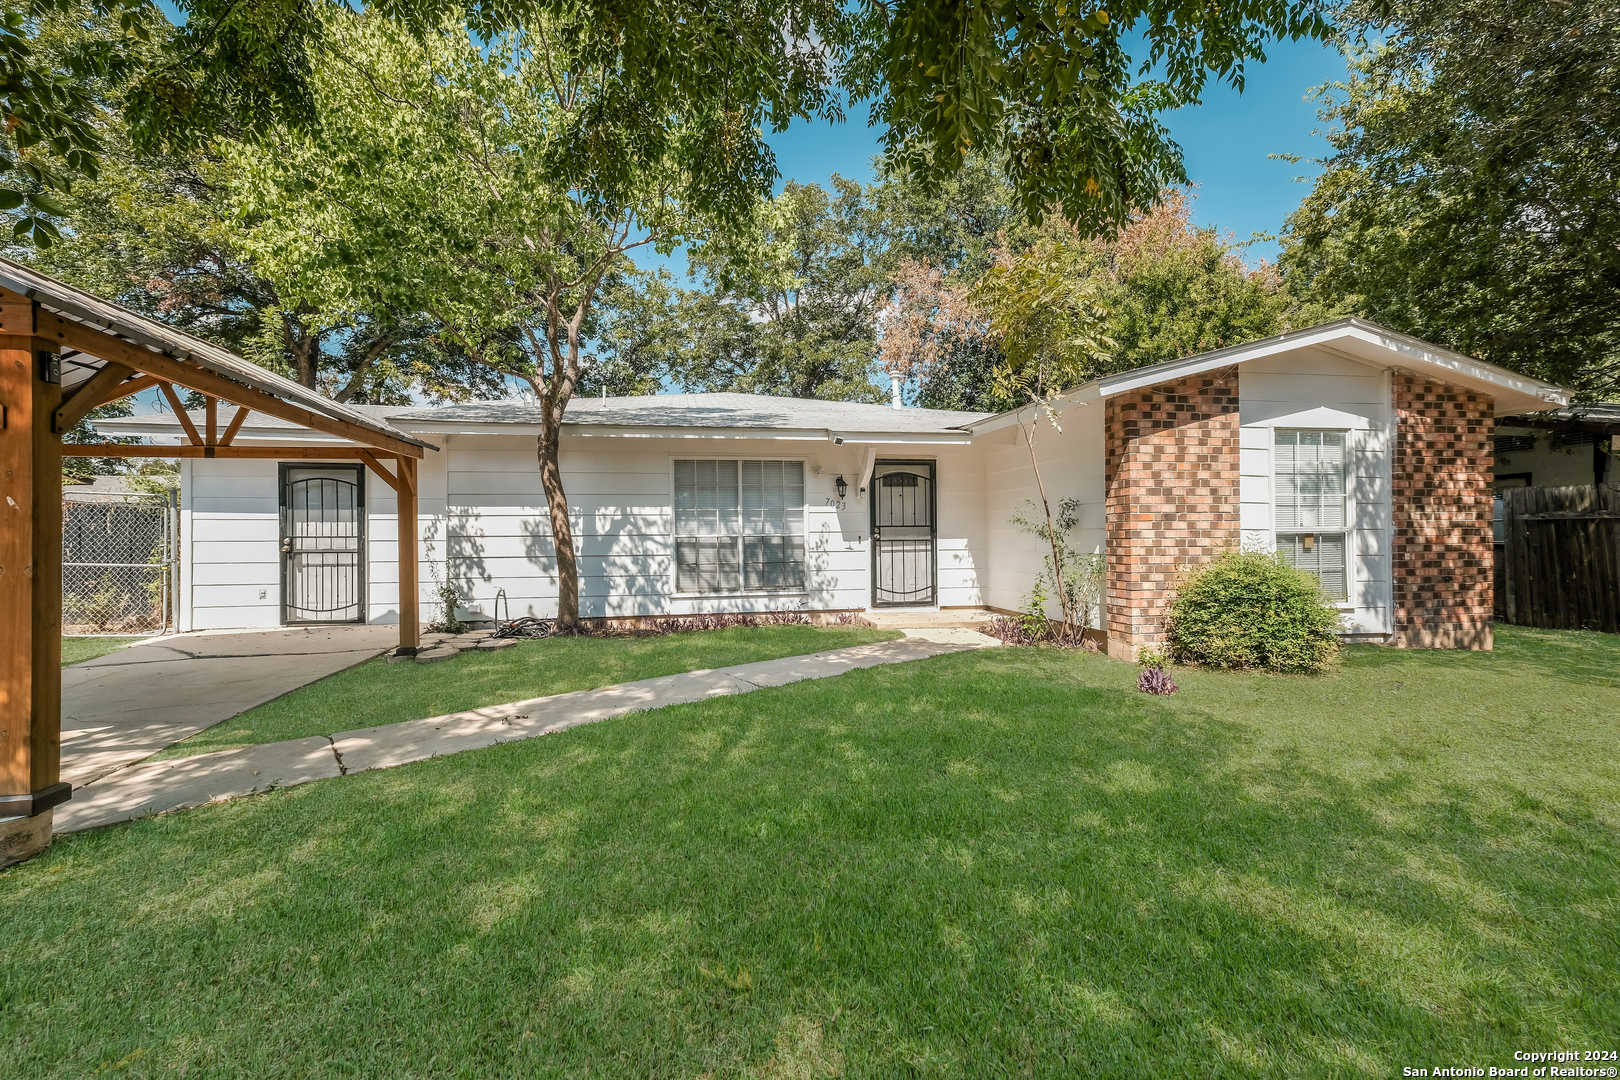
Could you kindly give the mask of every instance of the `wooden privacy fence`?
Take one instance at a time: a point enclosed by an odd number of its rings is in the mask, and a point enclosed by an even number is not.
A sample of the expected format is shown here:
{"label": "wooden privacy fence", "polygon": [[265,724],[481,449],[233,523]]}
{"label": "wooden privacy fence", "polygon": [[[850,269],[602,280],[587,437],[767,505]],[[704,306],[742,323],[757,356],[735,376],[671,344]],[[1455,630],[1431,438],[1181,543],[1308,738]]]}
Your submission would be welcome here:
{"label": "wooden privacy fence", "polygon": [[1588,629],[1620,634],[1620,511],[1613,486],[1529,487],[1503,490],[1502,539],[1497,546],[1496,577],[1496,617],[1510,624],[1559,629]]}

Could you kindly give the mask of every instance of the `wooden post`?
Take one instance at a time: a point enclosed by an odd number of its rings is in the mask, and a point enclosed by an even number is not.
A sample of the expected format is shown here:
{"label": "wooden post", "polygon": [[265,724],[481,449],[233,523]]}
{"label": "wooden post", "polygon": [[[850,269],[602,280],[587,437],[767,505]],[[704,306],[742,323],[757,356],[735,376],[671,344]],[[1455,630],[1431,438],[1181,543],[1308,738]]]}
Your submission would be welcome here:
{"label": "wooden post", "polygon": [[420,637],[418,542],[418,463],[416,459],[402,456],[397,459],[398,493],[398,568],[400,611],[400,648],[414,650],[419,647]]}
{"label": "wooden post", "polygon": [[50,843],[52,808],[67,797],[67,787],[59,783],[61,703],[61,451],[53,420],[63,400],[54,342],[35,336],[37,311],[29,298],[0,289],[0,866],[33,856]]}

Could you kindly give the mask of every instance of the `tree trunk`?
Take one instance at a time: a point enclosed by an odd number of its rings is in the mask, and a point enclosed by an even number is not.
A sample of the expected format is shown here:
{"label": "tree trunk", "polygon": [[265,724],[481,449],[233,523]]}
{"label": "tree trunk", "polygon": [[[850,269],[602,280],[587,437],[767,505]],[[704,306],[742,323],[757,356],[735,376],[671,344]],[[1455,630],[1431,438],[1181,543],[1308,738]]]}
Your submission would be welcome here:
{"label": "tree trunk", "polygon": [[543,407],[542,432],[537,438],[537,453],[543,488],[547,501],[557,561],[559,588],[557,622],[558,628],[573,628],[579,625],[579,573],[577,557],[570,524],[568,503],[561,476],[559,463],[560,423],[552,417],[550,407]]}

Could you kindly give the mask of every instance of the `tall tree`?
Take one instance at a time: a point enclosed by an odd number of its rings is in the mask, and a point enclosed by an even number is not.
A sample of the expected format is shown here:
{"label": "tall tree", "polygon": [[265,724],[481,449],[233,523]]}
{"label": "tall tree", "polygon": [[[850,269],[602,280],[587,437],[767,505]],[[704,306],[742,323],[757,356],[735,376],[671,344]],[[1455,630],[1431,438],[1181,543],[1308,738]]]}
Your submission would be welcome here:
{"label": "tall tree", "polygon": [[839,400],[880,401],[883,394],[871,380],[876,315],[888,291],[883,259],[887,250],[867,193],[856,183],[834,175],[830,192],[818,185],[790,183],[759,215],[760,226],[740,252],[697,252],[690,263],[701,288],[681,288],[665,273],[641,275],[639,296],[621,298],[636,309],[637,336],[607,343],[656,367],[667,382],[694,391],[728,391]]}
{"label": "tall tree", "polygon": [[1311,192],[1287,223],[1282,264],[1291,288],[1326,303],[1597,398],[1620,395],[1620,37],[1620,10],[1609,0],[1490,0],[1355,0],[1343,14],[1348,29],[1376,39],[1353,52],[1350,78],[1325,93],[1333,150]]}
{"label": "tall tree", "polygon": [[[1192,225],[1190,193],[1180,189],[1165,192],[1154,209],[1136,212],[1127,226],[1113,235],[1087,240],[1064,221],[1047,222],[1025,251],[1059,244],[1068,253],[1060,266],[1078,292],[1092,295],[1105,315],[1101,334],[1111,342],[1107,354],[1094,363],[1096,373],[1126,370],[1260,338],[1323,320],[1328,310],[1320,304],[1302,304],[1281,287],[1276,269],[1263,263],[1252,267],[1244,262],[1238,249],[1214,229]],[[957,321],[947,318],[933,332],[937,360],[920,370],[917,392],[919,403],[929,407],[1001,410],[1016,406],[995,373],[999,359],[987,338],[957,332]],[[979,279],[968,273],[942,273],[915,261],[904,261],[895,276],[901,287],[896,312],[931,319],[930,312],[953,310],[950,292],[971,289]],[[1019,250],[1009,245],[1001,249],[1003,261]],[[932,290],[914,288],[933,274]]]}
{"label": "tall tree", "polygon": [[607,120],[619,109],[614,72],[577,44],[583,30],[568,19],[541,22],[528,34],[474,42],[466,25],[449,24],[417,40],[378,15],[332,12],[325,37],[344,59],[323,69],[314,83],[320,128],[286,131],[264,148],[245,147],[238,158],[247,177],[239,208],[253,222],[246,246],[287,296],[305,299],[321,310],[363,310],[380,303],[410,304],[430,313],[469,356],[533,392],[539,424],[536,452],[559,570],[558,622],[568,627],[579,621],[578,564],[558,454],[564,411],[585,377],[591,328],[603,292],[627,266],[626,252],[648,244],[666,251],[683,242],[720,257],[732,235],[750,233],[770,176],[764,171],[742,178],[723,193],[705,188],[715,174],[687,168],[688,161],[725,159],[747,135],[737,118],[702,109],[664,114],[666,156],[651,162],[627,153],[599,172],[576,142],[584,116],[597,136],[616,142],[637,138],[647,118],[628,109],[624,128]]}
{"label": "tall tree", "polygon": [[421,312],[383,305],[367,310],[326,313],[305,301],[284,301],[274,283],[258,271],[242,247],[244,225],[229,202],[237,168],[217,155],[200,151],[152,157],[138,154],[115,127],[106,132],[101,170],[95,179],[80,182],[62,201],[72,221],[54,246],[41,250],[17,241],[6,252],[62,279],[236,351],[339,401],[361,403],[407,403],[416,395],[437,399],[499,395],[502,382],[437,336],[435,323]]}
{"label": "tall tree", "polygon": [[[1137,0],[1109,9],[1059,0],[984,0],[959,6],[885,0],[740,0],[672,5],[652,0],[386,0],[367,9],[426,41],[448,18],[470,26],[482,41],[551,33],[556,44],[606,76],[595,90],[597,106],[572,116],[570,136],[547,164],[571,176],[631,177],[672,160],[694,177],[689,201],[704,212],[720,212],[739,178],[775,172],[770,147],[752,131],[783,130],[796,117],[842,119],[846,101],[869,101],[871,121],[884,126],[886,156],[895,168],[933,187],[953,175],[971,153],[986,153],[1012,184],[1025,215],[1038,219],[1056,208],[1091,232],[1124,220],[1129,210],[1181,176],[1180,153],[1154,114],[1196,101],[1210,77],[1241,86],[1247,62],[1263,60],[1266,39],[1328,33],[1313,0],[1239,0],[1218,6],[1181,0]],[[175,0],[173,26],[149,0],[89,0],[89,16],[117,29],[119,37],[86,42],[73,52],[46,56],[33,44],[64,0],[20,0],[8,12],[0,45],[0,101],[14,121],[1,138],[12,153],[0,163],[2,197],[32,202],[29,221],[44,222],[52,207],[36,198],[77,174],[92,175],[101,146],[82,118],[92,103],[82,86],[91,75],[112,79],[122,92],[129,130],[143,150],[193,148],[220,134],[256,140],[279,122],[308,125],[317,117],[313,81],[333,59],[327,4],[305,0]],[[725,118],[736,134],[717,154],[694,145],[664,124],[675,113]]]}

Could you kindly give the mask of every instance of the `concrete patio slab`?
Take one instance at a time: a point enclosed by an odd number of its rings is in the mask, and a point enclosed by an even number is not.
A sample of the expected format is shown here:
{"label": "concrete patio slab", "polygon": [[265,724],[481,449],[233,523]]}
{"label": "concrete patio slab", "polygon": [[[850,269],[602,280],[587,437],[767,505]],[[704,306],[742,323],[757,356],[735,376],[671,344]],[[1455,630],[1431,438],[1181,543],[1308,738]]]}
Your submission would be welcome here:
{"label": "concrete patio slab", "polygon": [[63,670],[62,779],[79,787],[121,767],[143,759],[191,735],[298,688],[374,657],[397,641],[397,626],[325,626],[269,631],[189,634],[151,639]]}
{"label": "concrete patio slab", "polygon": [[237,797],[341,775],[341,769],[326,737],[311,737],[185,758],[176,758],[120,770],[103,782],[89,784],[75,791],[72,800],[56,808],[54,830],[58,833],[73,832]]}

